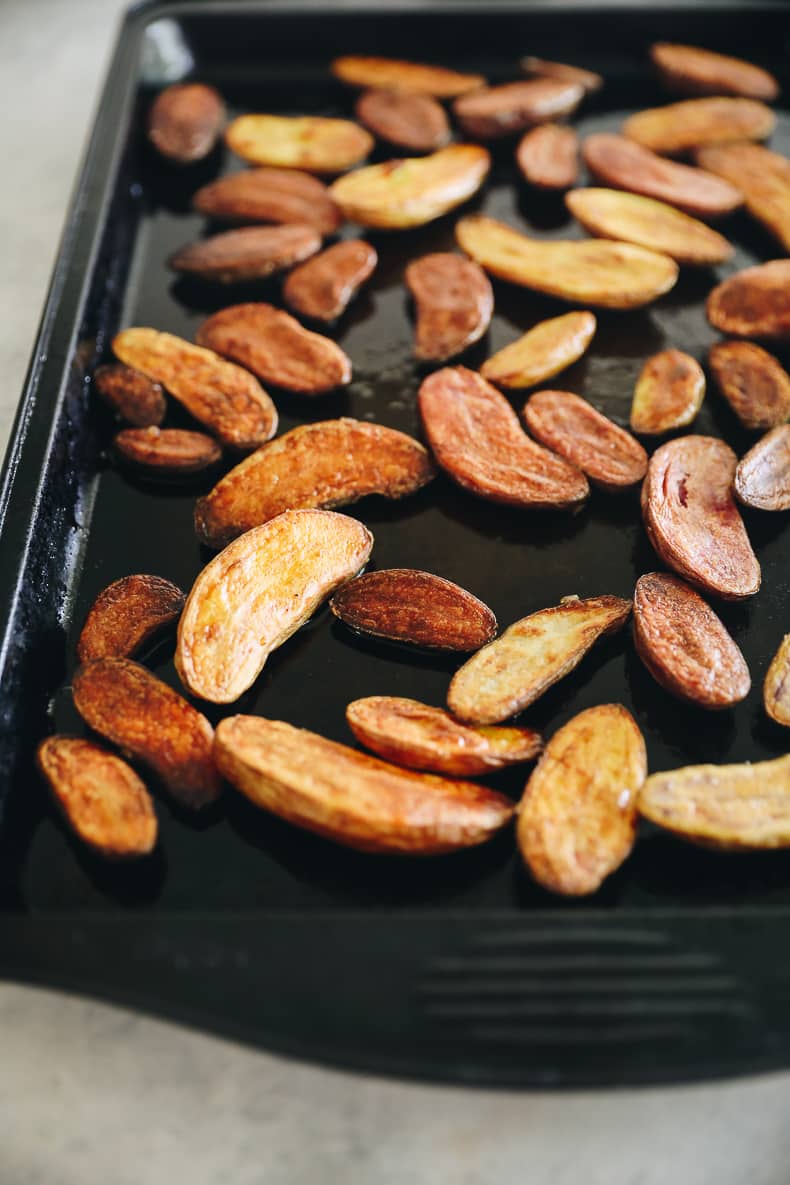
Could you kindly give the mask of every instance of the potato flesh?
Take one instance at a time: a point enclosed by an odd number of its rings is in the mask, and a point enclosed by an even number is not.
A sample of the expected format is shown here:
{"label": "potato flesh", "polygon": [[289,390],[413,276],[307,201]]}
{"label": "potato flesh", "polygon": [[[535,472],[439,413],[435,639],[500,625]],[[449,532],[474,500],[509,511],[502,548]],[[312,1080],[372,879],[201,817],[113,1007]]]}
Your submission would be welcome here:
{"label": "potato flesh", "polygon": [[704,398],[706,385],[704,372],[696,360],[682,351],[671,349],[654,355],[645,362],[636,385],[631,411],[630,420],[632,430],[640,434],[661,434],[690,424],[697,416]]}
{"label": "potato flesh", "polygon": [[551,738],[529,780],[518,809],[517,840],[521,854],[535,881],[551,891],[571,897],[595,893],[606,877],[616,870],[631,852],[636,832],[637,796],[647,774],[646,749],[641,733],[630,714],[621,705],[607,704],[588,709],[573,718]]}
{"label": "potato flesh", "polygon": [[734,248],[724,237],[701,222],[665,203],[655,199],[614,189],[590,187],[569,192],[565,200],[569,210],[588,232],[600,237],[617,239],[662,252],[682,264],[697,266],[709,266],[723,262],[732,256]]}
{"label": "potato flesh", "polygon": [[500,387],[516,390],[534,386],[559,373],[574,363],[585,353],[593,338],[597,323],[591,311],[572,312],[538,323],[522,336],[486,360],[480,372],[485,379]]}
{"label": "potato flesh", "polygon": [[239,116],[227,127],[225,137],[229,148],[245,160],[256,165],[299,169],[309,172],[334,174],[342,172],[355,166],[372,150],[374,142],[369,132],[350,120],[306,116],[291,117],[264,114]]}
{"label": "potato flesh", "polygon": [[710,144],[732,141],[766,139],[775,129],[776,117],[772,110],[759,101],[744,98],[713,97],[688,100],[640,112],[627,119],[623,125],[623,134],[648,149],[659,154],[673,155]]}
{"label": "potato flesh", "polygon": [[754,850],[790,847],[790,756],[786,755],[771,761],[725,765],[704,764],[653,774],[645,783],[638,800],[639,813],[655,823],[692,842],[733,850]]}
{"label": "potato flesh", "polygon": [[221,773],[256,805],[342,845],[365,851],[420,855],[439,854],[484,843],[513,817],[513,804],[502,795],[478,785],[405,770],[284,722],[237,715],[221,721],[217,731],[215,755]]}
{"label": "potato flesh", "polygon": [[367,562],[374,538],[362,524],[346,516],[319,510],[292,510],[244,534],[216,556],[199,575],[189,595],[179,623],[175,665],[182,682],[191,693],[214,703],[233,703],[258,677],[270,653],[281,645],[306,622],[321,602],[340,584],[354,576]]}
{"label": "potato flesh", "polygon": [[462,218],[455,229],[459,247],[494,276],[571,302],[610,308],[636,308],[651,302],[671,289],[677,281],[678,265],[666,256],[629,244],[608,240],[570,241],[547,241],[530,238],[505,224],[483,215]]}
{"label": "potato flesh", "polygon": [[455,144],[424,157],[399,159],[360,169],[336,181],[329,191],[348,219],[368,227],[397,229],[418,226],[434,220],[468,199],[480,188],[490,169],[490,156],[486,149],[476,145]]}
{"label": "potato flesh", "polygon": [[496,724],[525,709],[561,678],[574,669],[598,638],[623,626],[631,611],[631,603],[620,598],[606,596],[582,600],[570,598],[559,605],[535,613],[518,621],[493,642],[479,651],[460,668],[451,681],[447,701],[450,711],[462,721],[479,725]]}

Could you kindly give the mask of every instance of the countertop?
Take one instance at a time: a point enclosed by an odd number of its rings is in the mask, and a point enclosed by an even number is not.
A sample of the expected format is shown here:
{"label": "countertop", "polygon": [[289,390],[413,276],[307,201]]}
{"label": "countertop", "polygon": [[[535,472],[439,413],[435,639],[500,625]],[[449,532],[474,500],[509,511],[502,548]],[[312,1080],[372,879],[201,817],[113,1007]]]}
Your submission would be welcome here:
{"label": "countertop", "polygon": [[[0,983],[0,1185],[223,1185],[521,1185],[666,1185],[667,1179],[682,1185],[786,1185],[790,1176],[790,1074],[704,1086],[619,1092],[511,1093],[420,1086],[310,1067],[119,1009],[47,991]],[[0,93],[4,115],[0,128],[2,252],[0,256],[0,437],[4,447],[24,375],[73,181],[123,4],[117,0],[2,0],[0,7]]]}

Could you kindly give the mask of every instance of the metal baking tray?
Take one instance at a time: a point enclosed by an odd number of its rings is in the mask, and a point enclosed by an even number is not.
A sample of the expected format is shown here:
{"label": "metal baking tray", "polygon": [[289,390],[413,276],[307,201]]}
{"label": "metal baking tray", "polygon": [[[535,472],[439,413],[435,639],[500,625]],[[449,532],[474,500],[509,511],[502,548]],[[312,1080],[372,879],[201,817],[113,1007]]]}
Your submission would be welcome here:
{"label": "metal baking tray", "polygon": [[[257,811],[235,792],[200,820],[185,815],[160,796],[161,841],[154,855],[134,867],[108,867],[71,841],[33,768],[33,745],[49,730],[84,731],[69,698],[76,635],[93,598],[108,582],[133,571],[156,572],[188,588],[206,558],[192,533],[192,506],[202,486],[159,488],[122,476],[106,458],[113,424],[92,395],[90,376],[120,326],[143,323],[190,337],[204,315],[238,296],[173,277],[163,265],[170,251],[208,229],[188,205],[197,185],[238,164],[220,150],[200,166],[178,170],[154,158],[143,137],[145,112],[157,88],[186,75],[217,84],[233,110],[347,113],[354,98],[328,75],[328,62],[340,52],[382,53],[442,62],[507,81],[527,52],[600,70],[607,86],[583,105],[580,132],[617,128],[625,113],[666,99],[646,68],[645,48],[655,38],[687,41],[742,54],[775,70],[785,64],[789,29],[784,5],[683,5],[458,4],[343,6],[178,2],[144,4],[125,19],[71,207],[3,474],[0,585],[0,974],[114,1000],[299,1056],[400,1075],[502,1085],[611,1084],[703,1078],[790,1065],[789,959],[790,853],[735,856],[697,849],[645,827],[632,857],[595,897],[582,903],[554,899],[529,882],[508,833],[475,851],[421,862],[351,853]],[[640,523],[637,495],[595,495],[579,515],[528,514],[484,503],[442,479],[397,505],[370,498],[353,509],[375,532],[374,565],[423,567],[463,584],[493,607],[502,626],[569,593],[630,595],[637,575],[658,565]],[[750,514],[747,523],[764,571],[763,590],[747,604],[719,607],[753,670],[754,691],[738,709],[713,715],[672,700],[645,673],[626,634],[607,640],[527,714],[529,723],[550,733],[581,709],[602,702],[624,702],[644,729],[652,770],[693,762],[766,759],[785,751],[787,738],[760,710],[761,675],[787,626],[788,558],[783,516]],[[456,661],[360,641],[323,610],[273,657],[237,710],[279,717],[348,743],[343,707],[362,694],[391,692],[441,704]],[[313,401],[277,396],[282,431],[306,419],[352,414],[418,433],[415,396],[422,374],[410,357],[411,314],[400,276],[409,258],[452,245],[453,216],[417,231],[371,235],[382,261],[371,285],[340,322],[335,335],[353,358],[355,377],[348,391]],[[673,344],[703,359],[714,336],[702,312],[712,273],[685,271],[673,292],[642,312],[601,313],[594,347],[560,381],[625,423],[633,384],[645,355]],[[507,148],[498,148],[486,192],[469,204],[545,236],[581,235],[558,201],[526,192]],[[467,357],[472,366],[560,304],[498,282],[492,329]],[[779,253],[761,230],[739,215],[725,224],[738,252],[719,277]],[[743,450],[748,443],[723,401],[711,393],[695,426]],[[773,146],[790,154],[790,113],[782,99]],[[166,643],[149,657],[153,670],[176,683]],[[278,299],[277,283],[246,286],[237,298]],[[491,781],[518,796],[525,773],[515,769]]]}

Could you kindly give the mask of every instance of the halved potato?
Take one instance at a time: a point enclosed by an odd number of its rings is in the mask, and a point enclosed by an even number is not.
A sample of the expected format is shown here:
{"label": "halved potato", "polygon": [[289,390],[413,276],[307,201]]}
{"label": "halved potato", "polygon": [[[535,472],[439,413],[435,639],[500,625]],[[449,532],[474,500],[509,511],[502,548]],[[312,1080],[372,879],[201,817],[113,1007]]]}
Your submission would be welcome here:
{"label": "halved potato", "polygon": [[708,364],[717,386],[745,428],[752,430],[763,430],[777,427],[790,417],[790,376],[775,357],[753,342],[738,340],[716,342],[709,351]]}
{"label": "halved potato", "polygon": [[733,488],[736,496],[742,503],[753,508],[768,511],[785,511],[790,509],[790,425],[784,424],[769,432],[756,443],[741,459],[736,470]]}
{"label": "halved potato", "polygon": [[638,798],[638,809],[640,814],[684,839],[706,846],[732,850],[757,850],[790,847],[790,754],[770,761],[724,765],[704,764],[654,774],[647,779]]}
{"label": "halved potato", "polygon": [[350,120],[310,116],[292,117],[264,114],[249,114],[235,118],[225,131],[225,138],[229,149],[245,160],[256,165],[292,168],[322,174],[341,173],[357,164],[368,155],[374,145],[373,137],[363,128]]}
{"label": "halved potato", "polygon": [[700,167],[738,186],[745,196],[745,205],[750,214],[775,236],[785,250],[790,252],[790,159],[763,146],[751,143],[715,144],[697,151],[696,159]]}
{"label": "halved potato", "polygon": [[678,265],[667,256],[629,244],[607,240],[569,241],[532,239],[503,223],[484,215],[473,215],[461,219],[456,228],[456,238],[462,249],[494,276],[571,302],[603,307],[626,309],[648,304],[671,289],[677,281]]}
{"label": "halved potato", "polygon": [[696,418],[704,398],[706,385],[704,372],[696,359],[676,348],[658,352],[646,360],[636,384],[630,418],[631,429],[639,434],[656,435],[687,426]]}
{"label": "halved potato", "polygon": [[483,76],[472,73],[463,73],[443,67],[404,60],[373,56],[345,55],[332,60],[331,70],[335,77],[348,85],[364,88],[388,89],[448,99],[485,85],[486,80]]}
{"label": "halved potato", "polygon": [[582,86],[586,93],[592,93],[598,90],[603,86],[604,80],[600,74],[572,65],[529,55],[521,58],[520,63],[522,71],[530,77],[542,77],[558,79],[562,81],[574,82]]}
{"label": "halved potato", "polygon": [[240,715],[223,719],[218,726],[214,756],[224,777],[256,805],[288,821],[342,845],[369,852],[384,852],[427,856],[467,848],[486,841],[511,820],[514,804],[502,794],[477,784],[446,779],[401,768],[282,721]]}
{"label": "halved potato", "polygon": [[675,43],[659,42],[651,45],[650,56],[665,86],[675,93],[690,95],[736,95],[770,102],[778,98],[779,88],[776,78],[767,71],[745,60],[698,47]]}
{"label": "halved potato", "polygon": [[776,126],[776,117],[773,111],[761,102],[746,98],[713,97],[688,100],[639,112],[625,121],[622,130],[624,135],[652,151],[661,154],[674,155],[709,144],[741,140],[762,140],[770,136]]}
{"label": "halved potato", "polygon": [[629,855],[635,839],[637,819],[637,795],[648,771],[644,739],[631,714],[619,704],[604,704],[582,711],[552,736],[528,782],[518,810],[517,839],[521,854],[534,879],[548,890],[569,896],[578,896],[596,892],[606,877],[615,871]]}
{"label": "halved potato", "polygon": [[397,159],[360,169],[339,179],[331,186],[330,193],[348,219],[369,227],[400,229],[422,225],[439,217],[471,197],[480,188],[490,169],[490,153],[479,145],[455,144],[425,157]]}
{"label": "halved potato", "polygon": [[783,726],[790,727],[790,633],[783,639],[771,662],[765,678],[763,689],[763,700],[766,712],[772,719]]}
{"label": "halved potato", "polygon": [[566,369],[584,354],[593,338],[597,323],[594,315],[587,311],[575,311],[538,323],[522,336],[486,360],[479,372],[486,380],[508,390],[518,390],[537,385]]}
{"label": "halved potato", "polygon": [[706,312],[709,322],[721,332],[729,335],[785,341],[790,339],[790,259],[778,259],[748,268],[734,274],[715,287],[707,297]]}
{"label": "halved potato", "polygon": [[498,723],[520,712],[576,667],[598,638],[621,629],[631,613],[631,602],[614,596],[591,598],[567,597],[558,605],[532,614],[513,624],[498,638],[481,649],[457,671],[450,684],[447,700],[450,711],[465,722],[481,725]]}
{"label": "halved potato", "polygon": [[614,189],[590,187],[573,190],[566,195],[566,204],[571,213],[589,233],[601,237],[621,240],[662,252],[682,264],[697,266],[711,266],[727,261],[735,249],[727,239],[703,223],[665,203],[651,198]]}
{"label": "halved potato", "polygon": [[371,696],[351,702],[346,709],[346,719],[356,739],[384,759],[409,767],[454,776],[468,777],[495,771],[510,765],[532,760],[540,751],[542,743],[539,734],[530,729],[490,727],[477,729],[462,724],[445,711],[411,699],[389,696]]}

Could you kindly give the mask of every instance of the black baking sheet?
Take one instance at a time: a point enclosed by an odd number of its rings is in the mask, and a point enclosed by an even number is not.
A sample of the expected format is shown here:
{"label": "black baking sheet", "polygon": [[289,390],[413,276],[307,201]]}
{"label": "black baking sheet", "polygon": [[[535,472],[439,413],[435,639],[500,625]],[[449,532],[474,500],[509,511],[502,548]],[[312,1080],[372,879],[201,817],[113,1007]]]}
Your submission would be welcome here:
{"label": "black baking sheet", "polygon": [[[172,276],[164,263],[175,248],[214,229],[188,207],[196,186],[241,164],[222,151],[190,170],[165,165],[146,146],[142,128],[151,96],[176,66],[220,88],[232,111],[350,114],[354,97],[328,76],[328,61],[339,52],[399,53],[483,71],[494,81],[518,77],[517,58],[528,51],[600,70],[608,81],[574,121],[581,134],[617,129],[628,112],[666,100],[644,64],[646,46],[659,37],[732,49],[780,72],[786,32],[782,10],[771,6],[597,10],[550,5],[349,10],[208,3],[145,6],[126,21],[70,219],[6,474],[2,592],[8,623],[3,654],[3,784],[0,788],[0,972],[74,986],[313,1056],[407,1073],[499,1082],[583,1082],[679,1078],[783,1063],[790,1040],[779,1006],[785,974],[777,951],[790,915],[790,853],[732,856],[694,849],[646,827],[633,855],[593,899],[575,903],[548,896],[524,874],[510,833],[475,851],[423,862],[347,852],[258,811],[232,791],[206,816],[190,817],[158,795],[161,838],[154,856],[132,867],[107,866],[70,839],[32,768],[31,747],[48,730],[84,732],[68,692],[79,626],[99,590],[129,572],[154,572],[188,588],[207,559],[191,528],[194,499],[212,484],[154,486],[118,471],[107,458],[113,423],[91,392],[90,374],[119,327],[145,324],[191,338],[206,314],[241,299],[279,300],[279,280],[227,290]],[[395,504],[371,497],[351,509],[376,535],[371,567],[421,567],[456,581],[492,605],[501,626],[572,593],[630,595],[639,574],[660,566],[641,528],[637,491],[615,496],[595,492],[579,514],[530,514],[478,501],[441,477],[416,496]],[[788,567],[784,516],[750,513],[746,523],[763,568],[763,590],[746,604],[716,606],[749,662],[754,690],[734,711],[712,714],[678,702],[659,689],[636,658],[628,631],[605,641],[522,718],[548,734],[585,707],[614,700],[629,707],[644,732],[652,771],[700,761],[763,760],[786,751],[786,736],[761,710],[761,678],[787,626]],[[233,710],[276,717],[350,743],[343,713],[348,700],[367,694],[405,695],[441,705],[457,660],[358,639],[323,609],[271,659],[254,687]],[[411,359],[412,317],[401,274],[410,258],[453,247],[454,214],[418,231],[369,234],[381,258],[374,279],[332,332],[354,364],[354,381],[344,392],[312,400],[274,392],[283,431],[305,421],[352,414],[419,435],[415,396],[424,371]],[[716,336],[704,319],[704,298],[715,280],[779,253],[767,235],[740,214],[722,227],[738,246],[735,258],[715,272],[684,270],[676,289],[646,310],[598,313],[598,331],[588,355],[550,384],[577,392],[626,425],[635,379],[647,355],[673,345],[703,360]],[[543,237],[583,237],[560,200],[528,192],[506,146],[497,146],[489,184],[469,205]],[[472,367],[540,319],[564,311],[562,304],[497,281],[496,310],[488,335],[462,359]],[[713,391],[692,430],[722,436],[740,453],[753,441]],[[175,686],[171,638],[149,655],[149,666]],[[790,155],[790,115],[780,102],[772,146]],[[526,774],[517,768],[489,780],[517,798]]]}

